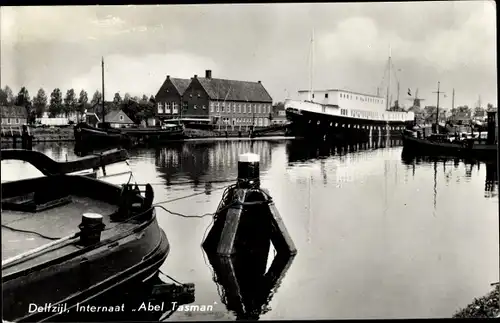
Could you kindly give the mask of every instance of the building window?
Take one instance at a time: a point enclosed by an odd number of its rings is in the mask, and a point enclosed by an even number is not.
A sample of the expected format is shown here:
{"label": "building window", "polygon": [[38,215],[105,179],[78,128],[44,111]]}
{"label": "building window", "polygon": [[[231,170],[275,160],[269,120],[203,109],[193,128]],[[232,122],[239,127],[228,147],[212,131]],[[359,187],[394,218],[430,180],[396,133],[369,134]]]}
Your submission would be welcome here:
{"label": "building window", "polygon": [[123,121],[124,119],[123,115],[120,115],[119,118],[120,121]]}
{"label": "building window", "polygon": [[212,112],[213,114],[214,110],[214,102],[210,102],[210,112]]}
{"label": "building window", "polygon": [[325,98],[328,98],[328,93],[325,93]]}
{"label": "building window", "polygon": [[221,109],[221,110],[219,111],[224,112],[224,104],[223,106],[222,104]]}
{"label": "building window", "polygon": [[236,105],[237,104],[233,103],[233,113],[236,113]]}
{"label": "building window", "polygon": [[220,112],[219,108],[219,104],[217,101],[216,108],[216,112],[219,113]]}
{"label": "building window", "polygon": [[19,118],[16,118],[16,124],[19,124],[20,123]]}
{"label": "building window", "polygon": [[312,94],[312,98],[314,99],[314,94]]}
{"label": "building window", "polygon": [[198,92],[197,97],[200,98],[201,96],[200,92],[199,94]]}
{"label": "building window", "polygon": [[243,113],[246,113],[246,106],[247,105],[243,104]]}
{"label": "building window", "polygon": [[242,104],[238,103],[238,113],[241,113],[241,105]]}
{"label": "building window", "polygon": [[170,102],[166,102],[168,103],[165,103],[165,113],[166,113],[170,114],[171,112],[171,106]]}
{"label": "building window", "polygon": [[7,124],[11,124],[11,118],[8,118],[7,120]]}
{"label": "building window", "polygon": [[257,110],[260,115],[261,111],[261,105],[259,105],[261,104],[257,105]]}
{"label": "building window", "polygon": [[188,108],[188,102],[184,101],[183,104],[182,110],[187,110]]}
{"label": "building window", "polygon": [[197,108],[197,105],[194,105],[194,110],[198,109]]}
{"label": "building window", "polygon": [[203,110],[206,110],[206,106],[204,104],[202,107]]}
{"label": "building window", "polygon": [[163,105],[160,101],[157,105],[158,109],[158,113],[161,113],[159,114],[163,113]]}

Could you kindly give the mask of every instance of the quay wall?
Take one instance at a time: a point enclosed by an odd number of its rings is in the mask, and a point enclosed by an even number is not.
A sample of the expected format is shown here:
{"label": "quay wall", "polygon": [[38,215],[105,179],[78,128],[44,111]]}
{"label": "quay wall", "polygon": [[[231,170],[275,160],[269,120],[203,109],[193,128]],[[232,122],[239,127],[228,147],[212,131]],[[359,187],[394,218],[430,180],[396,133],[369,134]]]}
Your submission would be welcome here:
{"label": "quay wall", "polygon": [[[66,142],[75,141],[73,127],[56,127],[54,128],[30,128],[30,132],[33,136],[33,143],[46,142]],[[207,130],[191,129],[187,128],[186,131],[186,136],[188,139],[195,138],[222,138],[226,137],[235,138],[239,137],[246,138],[250,137],[250,132],[245,129],[239,130],[235,128],[234,130],[228,129],[226,135],[226,131],[223,127],[221,130],[216,129],[211,131]],[[12,143],[13,139],[10,135],[10,130],[8,131],[4,131],[4,134],[0,134],[1,143]],[[285,135],[284,129],[271,132],[262,134],[258,134],[258,137],[275,136],[281,136]],[[17,140],[20,144],[21,138],[19,136]],[[13,133],[18,134],[18,132]]]}
{"label": "quay wall", "polygon": [[[73,127],[65,127],[43,128],[31,128],[31,126],[29,130],[33,137],[33,143],[38,142],[56,142],[73,141],[75,140],[74,136]],[[10,135],[10,131],[6,131],[1,134],[1,143],[12,143],[13,138]],[[16,138],[20,142],[20,138]]]}

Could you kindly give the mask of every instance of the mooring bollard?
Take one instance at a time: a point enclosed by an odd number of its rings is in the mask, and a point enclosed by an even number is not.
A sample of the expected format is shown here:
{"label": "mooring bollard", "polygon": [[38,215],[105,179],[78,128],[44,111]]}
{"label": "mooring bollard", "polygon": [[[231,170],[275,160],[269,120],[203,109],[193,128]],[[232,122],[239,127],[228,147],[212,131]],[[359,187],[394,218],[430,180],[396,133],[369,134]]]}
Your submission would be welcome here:
{"label": "mooring bollard", "polygon": [[22,149],[26,149],[31,150],[32,148],[32,138],[29,133],[29,129],[27,125],[23,125],[22,128],[21,137]]}
{"label": "mooring bollard", "polygon": [[248,153],[239,156],[238,169],[238,176],[236,184],[229,188],[224,196],[216,213],[216,218],[213,226],[203,243],[203,247],[207,253],[214,253],[225,256],[229,256],[240,251],[261,250],[269,249],[270,243],[273,243],[277,253],[285,253],[289,255],[295,255],[297,251],[280,215],[267,190],[260,188],[259,167],[260,156],[256,154]]}
{"label": "mooring bollard", "polygon": [[84,213],[82,216],[82,223],[78,226],[81,232],[80,235],[80,243],[84,246],[89,246],[99,242],[101,237],[101,233],[106,225],[103,222],[103,216],[99,214],[95,213]]}

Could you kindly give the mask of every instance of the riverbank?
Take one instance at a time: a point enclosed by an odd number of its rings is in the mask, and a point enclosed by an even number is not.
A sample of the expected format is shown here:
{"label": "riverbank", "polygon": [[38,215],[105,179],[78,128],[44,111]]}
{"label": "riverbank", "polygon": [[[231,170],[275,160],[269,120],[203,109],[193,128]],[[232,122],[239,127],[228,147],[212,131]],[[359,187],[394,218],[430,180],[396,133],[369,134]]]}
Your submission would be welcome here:
{"label": "riverbank", "polygon": [[495,289],[489,293],[489,294],[478,299],[474,299],[473,303],[470,304],[453,315],[453,318],[498,318],[500,313],[499,308],[499,301],[500,285],[496,285]]}

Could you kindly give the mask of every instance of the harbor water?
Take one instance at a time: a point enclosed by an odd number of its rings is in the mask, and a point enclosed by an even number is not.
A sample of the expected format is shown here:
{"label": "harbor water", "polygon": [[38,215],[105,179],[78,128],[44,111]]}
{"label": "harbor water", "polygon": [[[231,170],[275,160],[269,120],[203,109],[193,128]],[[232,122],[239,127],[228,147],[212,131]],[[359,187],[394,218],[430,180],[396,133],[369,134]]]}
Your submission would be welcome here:
{"label": "harbor water", "polygon": [[[344,148],[317,148],[297,140],[274,139],[249,141],[227,140],[211,140],[176,143],[160,148],[140,148],[129,151],[131,168],[138,183],[152,183],[155,193],[155,202],[172,201],[162,205],[170,211],[186,215],[199,215],[215,211],[221,199],[222,187],[234,183],[237,173],[238,154],[252,151],[260,155],[261,186],[269,190],[298,251],[278,286],[273,286],[269,303],[262,306],[255,316],[264,319],[438,318],[451,316],[458,310],[491,290],[490,284],[499,280],[498,271],[499,255],[498,186],[496,165],[449,159],[415,159],[402,156],[401,144],[396,141]],[[161,270],[177,280],[194,283],[196,287],[196,305],[212,305],[211,311],[177,311],[169,318],[175,320],[219,320],[243,318],[235,309],[229,310],[223,301],[231,291],[225,290],[214,279],[213,269],[200,246],[212,222],[212,218],[183,218],[157,208],[158,221],[166,233],[171,244],[170,254]],[[40,151],[57,160],[75,159],[74,146],[70,142],[34,145],[34,150]],[[36,174],[26,164],[2,162],[2,181]]]}

